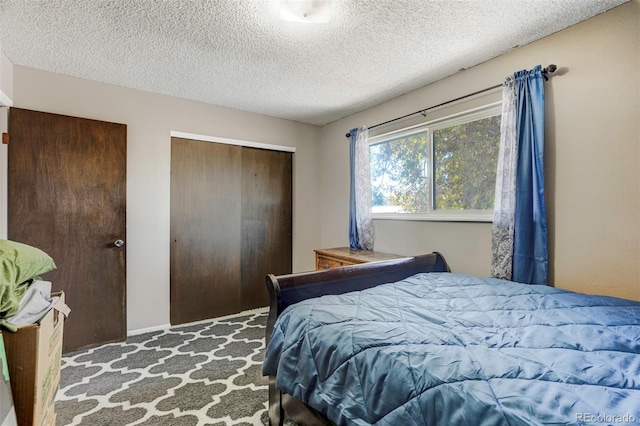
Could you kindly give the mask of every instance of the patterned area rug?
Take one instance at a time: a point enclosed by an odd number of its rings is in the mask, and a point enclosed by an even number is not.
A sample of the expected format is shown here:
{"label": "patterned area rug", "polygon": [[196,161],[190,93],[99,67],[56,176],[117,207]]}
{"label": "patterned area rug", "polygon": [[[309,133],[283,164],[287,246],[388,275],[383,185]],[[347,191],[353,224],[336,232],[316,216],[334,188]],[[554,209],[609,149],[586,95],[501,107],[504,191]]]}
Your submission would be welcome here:
{"label": "patterned area rug", "polygon": [[117,426],[126,425],[163,426],[244,425],[267,425],[267,379],[260,374],[263,359],[265,327],[267,315],[266,310],[256,310],[233,316],[167,330],[147,333],[129,338],[125,341],[63,356],[60,388],[56,399],[57,425]]}

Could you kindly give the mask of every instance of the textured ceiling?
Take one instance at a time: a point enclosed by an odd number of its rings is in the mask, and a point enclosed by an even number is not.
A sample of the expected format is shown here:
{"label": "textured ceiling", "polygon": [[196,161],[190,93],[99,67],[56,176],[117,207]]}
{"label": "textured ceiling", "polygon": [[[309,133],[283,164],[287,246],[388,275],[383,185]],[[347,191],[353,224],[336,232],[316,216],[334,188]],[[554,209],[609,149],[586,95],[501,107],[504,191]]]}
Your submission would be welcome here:
{"label": "textured ceiling", "polygon": [[15,64],[112,84],[319,125],[325,124],[435,81],[555,32],[626,2],[619,0],[333,0],[331,21],[326,24],[305,24],[278,20],[277,0],[0,0],[0,46]]}

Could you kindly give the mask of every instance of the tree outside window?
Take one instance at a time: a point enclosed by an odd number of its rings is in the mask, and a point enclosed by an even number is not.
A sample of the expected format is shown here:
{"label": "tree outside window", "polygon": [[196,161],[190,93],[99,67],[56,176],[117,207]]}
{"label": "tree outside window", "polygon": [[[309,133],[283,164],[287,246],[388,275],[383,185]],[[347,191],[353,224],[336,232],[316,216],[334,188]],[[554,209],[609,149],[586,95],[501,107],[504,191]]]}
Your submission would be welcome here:
{"label": "tree outside window", "polygon": [[414,132],[372,143],[370,150],[373,213],[428,214],[440,211],[488,211],[493,210],[497,161],[499,148],[501,115],[493,107],[479,117],[477,112],[465,120],[458,117],[454,120],[444,121],[430,126],[424,126]]}

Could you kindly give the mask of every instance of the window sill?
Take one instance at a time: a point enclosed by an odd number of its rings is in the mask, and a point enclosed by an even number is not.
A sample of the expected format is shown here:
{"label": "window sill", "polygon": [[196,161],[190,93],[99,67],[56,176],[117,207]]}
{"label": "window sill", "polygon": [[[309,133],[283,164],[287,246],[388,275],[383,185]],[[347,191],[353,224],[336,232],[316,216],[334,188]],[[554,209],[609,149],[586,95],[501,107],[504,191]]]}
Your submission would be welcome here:
{"label": "window sill", "polygon": [[395,220],[418,221],[449,222],[471,222],[492,223],[493,219],[493,212],[475,211],[468,211],[464,212],[444,212],[419,214],[397,213],[372,213],[372,219],[377,220]]}

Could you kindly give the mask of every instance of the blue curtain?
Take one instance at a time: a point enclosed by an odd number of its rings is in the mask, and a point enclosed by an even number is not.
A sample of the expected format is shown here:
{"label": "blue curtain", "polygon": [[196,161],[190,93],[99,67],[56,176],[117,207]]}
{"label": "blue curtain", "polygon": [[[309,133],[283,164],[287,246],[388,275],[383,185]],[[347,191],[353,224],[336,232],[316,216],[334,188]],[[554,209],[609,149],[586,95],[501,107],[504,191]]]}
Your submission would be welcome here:
{"label": "blue curtain", "polygon": [[516,177],[516,193],[514,234],[513,281],[535,284],[547,284],[547,274],[548,266],[546,210],[544,196],[544,178],[543,161],[544,139],[544,87],[541,66],[536,66],[530,71],[523,70],[515,73],[516,95],[516,126],[518,149],[518,159]]}
{"label": "blue curtain", "polygon": [[356,206],[355,181],[355,164],[356,142],[358,133],[358,129],[352,129],[350,132],[350,149],[349,153],[350,165],[350,193],[349,216],[349,237],[350,247],[356,249],[361,249],[359,241],[357,225]]}

